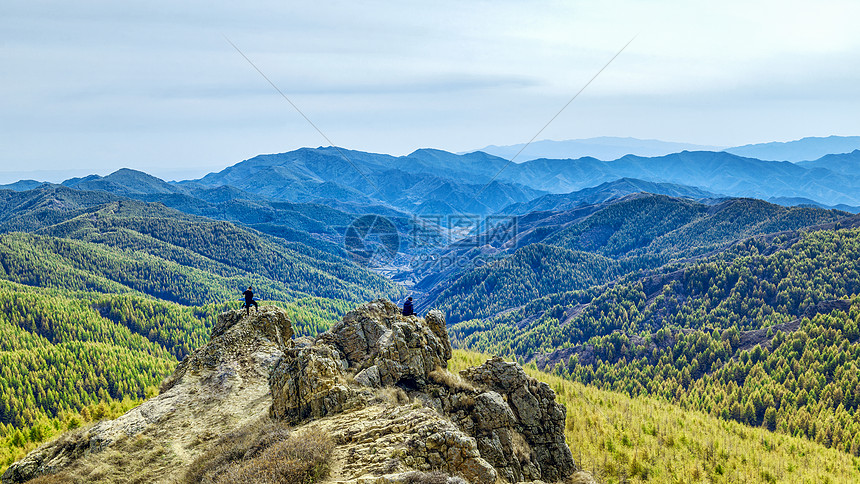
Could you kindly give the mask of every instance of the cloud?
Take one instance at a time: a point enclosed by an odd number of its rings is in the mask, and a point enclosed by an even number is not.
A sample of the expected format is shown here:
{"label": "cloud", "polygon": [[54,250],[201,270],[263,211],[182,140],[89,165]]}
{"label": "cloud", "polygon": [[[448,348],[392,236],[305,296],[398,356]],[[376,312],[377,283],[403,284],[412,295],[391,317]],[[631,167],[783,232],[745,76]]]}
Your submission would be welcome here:
{"label": "cloud", "polygon": [[491,144],[511,144],[529,139],[635,34],[637,40],[541,135],[558,139],[606,135],[632,136],[725,145],[834,133],[851,134],[858,105],[860,34],[854,25],[860,5],[850,1],[687,2],[616,0],[601,2],[521,1],[469,2],[201,2],[29,2],[5,1],[0,22],[0,59],[5,69],[0,81],[0,164],[58,170],[70,165],[105,169],[123,164],[154,169],[182,164],[218,169],[260,152],[273,152],[326,143],[223,38],[227,36],[338,145],[401,154],[425,145],[458,151]]}

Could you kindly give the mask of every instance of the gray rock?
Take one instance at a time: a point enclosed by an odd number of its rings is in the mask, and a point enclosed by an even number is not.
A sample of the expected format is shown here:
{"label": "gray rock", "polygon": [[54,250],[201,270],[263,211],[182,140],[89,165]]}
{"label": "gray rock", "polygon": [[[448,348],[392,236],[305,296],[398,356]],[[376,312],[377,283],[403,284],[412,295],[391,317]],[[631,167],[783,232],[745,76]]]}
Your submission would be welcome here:
{"label": "gray rock", "polygon": [[429,311],[425,318],[425,323],[442,344],[443,348],[443,358],[446,362],[452,358],[452,349],[449,341],[449,337],[447,332],[445,318],[442,312],[434,308],[433,310]]}
{"label": "gray rock", "polygon": [[347,385],[340,364],[340,355],[329,347],[316,345],[311,347],[293,348],[286,351],[270,374],[269,381],[273,401],[270,414],[275,418],[297,423],[312,418],[318,418],[337,413],[362,404],[357,400],[357,394]]}
{"label": "gray rock", "polygon": [[[518,364],[495,357],[478,367],[469,368],[460,372],[461,377],[486,390],[475,401],[470,417],[481,454],[509,481],[514,482],[534,480],[557,481],[569,476],[576,468],[571,452],[565,441],[564,432],[566,408],[555,401],[555,394],[549,386],[528,376]],[[509,419],[509,425],[497,425],[496,421]]]}
{"label": "gray rock", "polygon": [[420,388],[426,385],[429,374],[437,368],[446,368],[451,349],[444,326],[444,318],[439,311],[431,312],[434,330],[420,318],[402,316],[396,305],[381,299],[362,306],[346,315],[328,331],[319,335],[311,345],[296,346],[286,351],[271,373],[270,379],[273,401],[271,416],[294,423],[313,418],[318,418],[362,405],[361,396],[346,383],[345,371],[357,371],[355,382],[369,388],[398,385],[410,388]]}
{"label": "gray rock", "polygon": [[385,386],[398,385],[419,389],[427,384],[429,374],[437,368],[447,368],[447,362],[451,355],[451,348],[444,325],[444,318],[439,311],[433,311],[428,315],[429,325],[422,318],[402,316],[398,307],[388,301],[380,299],[364,305],[348,314],[327,332],[318,336],[314,344],[329,346],[343,355],[349,368],[359,371],[374,365],[378,368],[381,384]]}
{"label": "gray rock", "polygon": [[379,388],[381,385],[381,381],[378,367],[374,365],[360,371],[354,378],[355,382],[361,385],[372,388]]}
{"label": "gray rock", "polygon": [[494,391],[481,393],[475,400],[474,414],[480,417],[475,421],[478,428],[484,430],[490,430],[502,427],[508,427],[516,422],[516,418],[510,407],[501,395]]}

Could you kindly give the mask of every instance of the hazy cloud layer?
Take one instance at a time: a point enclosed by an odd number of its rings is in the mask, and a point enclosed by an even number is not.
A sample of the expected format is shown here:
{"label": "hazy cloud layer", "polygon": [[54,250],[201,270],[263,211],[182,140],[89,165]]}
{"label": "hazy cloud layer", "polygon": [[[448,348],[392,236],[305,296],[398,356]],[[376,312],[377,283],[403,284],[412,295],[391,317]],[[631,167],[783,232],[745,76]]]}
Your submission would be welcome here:
{"label": "hazy cloud layer", "polygon": [[856,114],[860,105],[860,34],[855,25],[860,5],[854,1],[672,2],[667,1],[545,2],[257,2],[248,7],[232,2],[38,2],[13,0],[0,3],[0,88],[0,184],[34,170],[74,170],[104,174],[126,165],[168,178],[195,177],[257,154],[327,144],[224,39],[229,38],[337,144],[355,149],[402,154],[424,146],[460,151],[490,144],[512,144],[530,139],[631,37],[639,37],[540,137],[562,139],[602,136],[628,136],[724,146],[814,136],[857,134]]}

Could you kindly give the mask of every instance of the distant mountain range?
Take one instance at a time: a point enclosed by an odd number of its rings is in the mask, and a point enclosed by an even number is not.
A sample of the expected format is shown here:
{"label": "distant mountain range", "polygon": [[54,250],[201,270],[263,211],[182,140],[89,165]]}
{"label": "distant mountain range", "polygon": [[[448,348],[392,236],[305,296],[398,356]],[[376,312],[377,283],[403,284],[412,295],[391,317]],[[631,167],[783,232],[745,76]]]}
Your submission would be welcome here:
{"label": "distant mountain range", "polygon": [[515,157],[515,162],[523,162],[540,158],[561,159],[573,159],[585,157],[591,157],[606,161],[617,159],[629,154],[640,156],[661,156],[682,151],[721,151],[723,147],[640,139],[627,137],[594,137],[596,138],[565,140],[561,141],[549,140],[534,141],[526,146],[526,143],[500,146],[490,145],[475,151],[483,152],[509,160]]}
{"label": "distant mountain range", "polygon": [[[373,213],[406,218],[412,215],[487,215],[518,204],[525,208],[547,209],[555,203],[566,204],[600,200],[587,198],[587,193],[572,193],[625,179],[625,183],[616,186],[619,196],[641,191],[688,198],[752,197],[787,205],[810,205],[856,211],[860,203],[860,151],[827,155],[816,160],[793,163],[746,158],[726,152],[688,151],[655,157],[627,156],[608,162],[589,157],[574,159],[538,159],[516,164],[480,151],[461,155],[426,148],[401,157],[327,147],[314,149],[306,148],[282,154],[260,155],[197,180],[167,182],[135,170],[123,169],[105,177],[94,175],[64,181],[64,187],[101,191],[148,201],[155,201],[191,213],[247,223],[266,223],[261,214],[273,211],[272,202],[309,203],[327,206],[343,213]],[[20,191],[34,188],[39,182],[23,181],[0,187]],[[551,197],[536,201],[549,193],[572,197]],[[614,197],[601,188],[599,196]]]}
{"label": "distant mountain range", "polygon": [[517,182],[509,183],[491,180],[491,172],[499,170],[505,164],[504,160],[481,153],[459,156],[439,150],[419,150],[407,156],[399,157],[328,147],[314,149],[305,148],[287,153],[258,156],[197,180],[182,182],[180,186],[213,188],[227,185],[271,199],[301,202],[335,200],[359,205],[380,204],[409,213],[446,215],[458,213],[485,214],[494,212],[512,203],[527,201],[546,193]]}
{"label": "distant mountain range", "polygon": [[788,142],[775,142],[745,145],[724,150],[740,156],[756,158],[763,160],[799,162],[818,159],[827,155],[847,153],[860,149],[860,136],[851,136],[847,137],[837,136],[827,137],[808,137]]}
{"label": "distant mountain range", "polygon": [[557,159],[573,159],[590,157],[605,161],[610,161],[629,155],[644,157],[657,157],[685,151],[723,151],[740,156],[770,161],[785,161],[798,162],[818,159],[826,155],[848,153],[860,148],[860,136],[831,136],[829,137],[810,137],[788,142],[773,142],[747,145],[728,148],[724,147],[618,137],[603,137],[557,141],[547,140],[537,141],[527,145],[524,143],[500,146],[492,145],[477,150],[509,160],[516,156],[514,161],[519,163],[540,158]]}
{"label": "distant mountain range", "polygon": [[726,195],[766,199],[772,197],[803,197],[828,205],[845,204],[855,206],[860,205],[860,179],[855,175],[838,173],[825,169],[807,169],[794,163],[767,161],[741,157],[723,152],[682,152],[661,157],[647,158],[629,155],[615,161],[605,162],[591,158],[572,160],[535,160],[520,164],[513,164],[500,175],[499,179],[520,183],[531,180],[533,188],[554,193],[564,193],[627,177],[656,182],[683,184]]}
{"label": "distant mountain range", "polygon": [[258,156],[198,180],[182,182],[180,186],[213,188],[226,185],[268,198],[304,202],[335,198],[358,204],[378,203],[409,213],[429,213],[445,215],[460,213],[482,214],[493,213],[515,203],[526,203],[548,193],[564,194],[624,178],[688,186],[716,194],[764,199],[800,198],[826,206],[860,206],[860,177],[850,171],[840,171],[842,164],[829,169],[814,165],[810,168],[798,164],[745,158],[725,152],[689,151],[657,157],[626,156],[609,162],[593,158],[567,159],[539,159],[521,163],[510,163],[504,159],[480,152],[458,155],[439,150],[424,149],[399,157],[330,148],[298,150],[284,154]]}
{"label": "distant mountain range", "polygon": [[615,181],[604,183],[592,188],[588,188],[566,194],[551,194],[523,203],[514,204],[503,209],[501,213],[513,215],[524,215],[532,212],[547,211],[563,211],[587,205],[593,205],[621,198],[625,196],[641,192],[695,200],[722,199],[727,197],[693,187],[683,185],[667,183],[656,183],[630,178],[622,178]]}
{"label": "distant mountain range", "polygon": [[808,169],[814,169],[819,168],[846,175],[860,175],[860,149],[847,153],[826,155],[816,160],[799,162],[798,165]]}

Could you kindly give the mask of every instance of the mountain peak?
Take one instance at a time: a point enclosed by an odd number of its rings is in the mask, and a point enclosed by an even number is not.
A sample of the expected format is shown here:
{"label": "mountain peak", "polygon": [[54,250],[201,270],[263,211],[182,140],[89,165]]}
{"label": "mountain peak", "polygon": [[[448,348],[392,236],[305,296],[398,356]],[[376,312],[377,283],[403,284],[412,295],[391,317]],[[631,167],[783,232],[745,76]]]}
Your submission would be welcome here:
{"label": "mountain peak", "polygon": [[[231,437],[275,420],[294,424],[292,432],[322,434],[334,443],[335,480],[353,481],[370,473],[387,482],[396,482],[417,471],[436,470],[479,483],[562,480],[577,469],[564,438],[566,409],[555,402],[554,390],[526,375],[520,366],[497,357],[453,376],[444,369],[452,355],[442,312],[432,311],[424,317],[403,316],[398,307],[386,300],[377,300],[353,310],[329,330],[315,338],[292,339],[291,322],[282,309],[267,305],[246,314],[245,310],[228,311],[220,315],[208,343],[185,358],[162,385],[160,394],[118,418],[72,433],[33,451],[3,474],[3,484],[18,483],[47,473],[72,480],[75,469],[106,465],[120,451],[125,463],[145,460],[153,448],[174,449],[154,466],[145,466],[140,482],[162,482],[182,478]],[[211,472],[225,472],[230,460]],[[379,456],[400,455],[398,459],[379,460]],[[261,450],[274,444],[270,438]]]}

